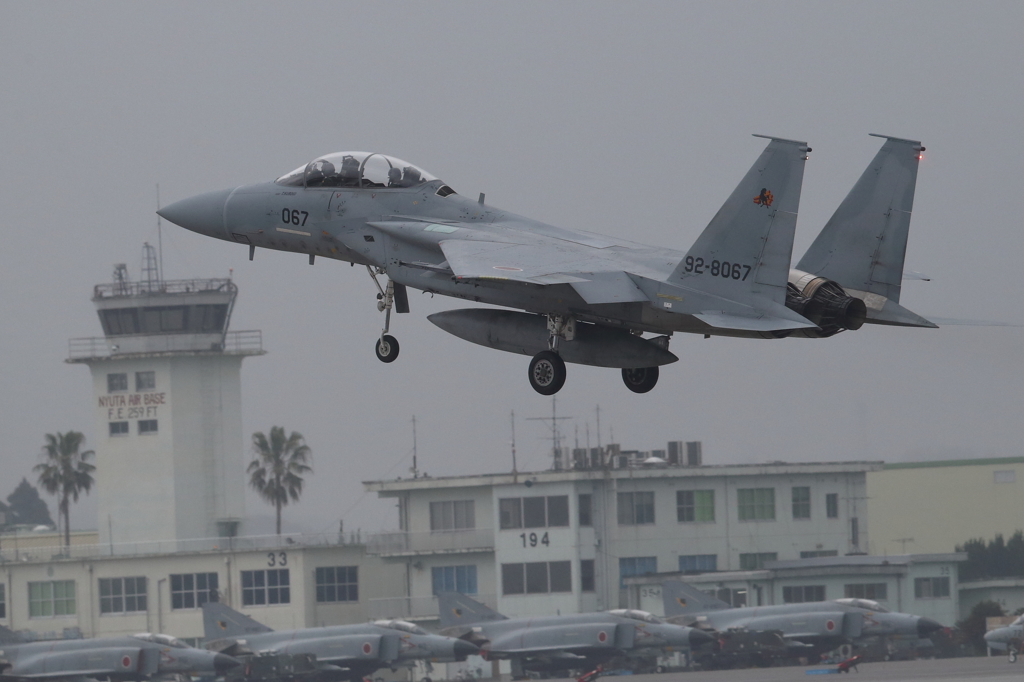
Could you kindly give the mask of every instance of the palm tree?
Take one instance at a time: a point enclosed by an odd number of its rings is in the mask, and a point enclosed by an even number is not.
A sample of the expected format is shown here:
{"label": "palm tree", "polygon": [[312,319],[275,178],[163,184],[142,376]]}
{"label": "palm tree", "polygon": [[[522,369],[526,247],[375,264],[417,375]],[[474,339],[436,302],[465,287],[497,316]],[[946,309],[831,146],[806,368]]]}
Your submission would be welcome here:
{"label": "palm tree", "polygon": [[69,501],[77,502],[81,492],[89,493],[94,480],[92,474],[96,467],[86,461],[96,455],[92,449],[79,453],[79,448],[84,444],[85,436],[81,432],[70,431],[66,433],[46,434],[46,443],[42,449],[42,454],[46,457],[46,461],[35,466],[32,471],[39,473],[38,482],[49,494],[59,496],[58,514],[64,521],[64,547],[70,547]]}
{"label": "palm tree", "polygon": [[302,474],[311,473],[312,469],[307,463],[311,455],[311,450],[305,443],[302,435],[294,431],[286,439],[284,427],[273,426],[270,431],[269,440],[261,431],[252,435],[253,449],[257,456],[252,460],[247,469],[250,485],[266,502],[275,506],[276,512],[276,533],[281,535],[281,509],[291,501],[297,502],[302,492],[303,482]]}

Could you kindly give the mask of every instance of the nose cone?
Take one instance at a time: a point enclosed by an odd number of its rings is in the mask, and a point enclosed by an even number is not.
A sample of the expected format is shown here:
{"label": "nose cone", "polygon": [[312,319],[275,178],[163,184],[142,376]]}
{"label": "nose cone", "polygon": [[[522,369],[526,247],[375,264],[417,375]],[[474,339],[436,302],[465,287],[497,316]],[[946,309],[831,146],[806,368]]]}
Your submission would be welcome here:
{"label": "nose cone", "polygon": [[227,238],[224,215],[226,202],[233,190],[229,189],[195,196],[173,203],[159,210],[158,214],[169,221],[179,226],[204,235],[220,238]]}
{"label": "nose cone", "polygon": [[480,651],[479,647],[465,640],[457,639],[453,645],[453,650],[454,656],[457,661],[464,661],[469,655],[477,655]]}
{"label": "nose cone", "polygon": [[939,622],[925,617],[918,618],[917,627],[917,633],[919,637],[924,638],[931,634],[943,628],[944,627]]}
{"label": "nose cone", "polygon": [[218,653],[214,656],[213,661],[214,670],[218,675],[223,674],[240,665],[241,665],[241,662],[230,656]]}
{"label": "nose cone", "polygon": [[714,636],[703,630],[696,628],[691,628],[689,636],[689,643],[691,648],[697,647],[714,641]]}

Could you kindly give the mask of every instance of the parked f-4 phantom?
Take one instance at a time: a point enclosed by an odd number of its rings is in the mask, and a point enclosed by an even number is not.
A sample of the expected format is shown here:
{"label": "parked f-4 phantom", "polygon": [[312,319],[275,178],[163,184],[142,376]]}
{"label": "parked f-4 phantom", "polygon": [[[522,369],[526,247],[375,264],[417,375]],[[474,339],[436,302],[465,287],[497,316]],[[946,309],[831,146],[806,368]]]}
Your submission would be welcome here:
{"label": "parked f-4 phantom", "polygon": [[662,595],[666,618],[670,621],[714,630],[779,631],[796,655],[805,656],[812,651],[825,652],[845,644],[876,637],[903,637],[924,638],[944,627],[939,623],[926,617],[890,611],[873,600],[848,598],[830,601],[734,608],[688,584],[677,581],[667,581],[662,584]]}
{"label": "parked f-4 phantom", "polygon": [[405,667],[416,661],[441,662],[465,660],[468,655],[479,653],[479,648],[466,641],[428,633],[414,624],[399,620],[385,620],[362,624],[333,626],[285,631],[276,631],[218,602],[208,602],[203,605],[204,633],[208,649],[243,658],[258,655],[315,655],[313,675],[319,680],[359,680],[378,669]]}
{"label": "parked f-4 phantom", "polygon": [[7,682],[33,680],[80,680],[84,678],[94,678],[115,681],[137,681],[148,680],[167,675],[198,676],[212,677],[222,675],[239,665],[239,661],[229,656],[187,646],[175,638],[167,635],[146,633],[130,636],[24,642],[14,632],[0,626],[0,681]]}
{"label": "parked f-4 phantom", "polygon": [[988,648],[996,650],[1006,650],[1010,662],[1016,661],[1024,643],[1024,615],[1015,620],[1009,625],[991,630],[985,633],[984,638]]}
{"label": "parked f-4 phantom", "polygon": [[306,253],[311,265],[317,255],[366,266],[377,288],[378,308],[386,313],[384,328],[375,346],[380,361],[393,362],[399,353],[398,341],[389,334],[391,311],[409,312],[408,288],[514,309],[460,309],[430,315],[432,323],[460,338],[493,348],[532,356],[528,374],[532,388],[545,395],[555,394],[565,382],[565,362],[619,368],[627,388],[640,394],[654,388],[661,366],[679,359],[667,349],[674,332],[771,339],[792,336],[822,338],[869,323],[917,327],[936,326],[899,305],[907,236],[922,145],[916,141],[887,137],[886,142],[794,270],[790,266],[804,167],[810,149],[806,143],[774,137],[691,248],[685,253],[549,225],[486,205],[463,198],[445,183],[403,160],[377,153],[343,152],[321,157],[273,181],[200,195],[171,204],[158,212],[168,220],[199,233],[249,246],[251,260],[257,247]]}
{"label": "parked f-4 phantom", "polygon": [[457,593],[442,593],[439,597],[439,614],[442,631],[478,645],[487,659],[511,659],[513,678],[522,677],[526,671],[590,670],[598,663],[622,656],[629,657],[652,655],[665,650],[684,650],[712,641],[712,637],[699,629],[666,623],[644,611],[622,609],[602,612],[510,619],[465,595]]}

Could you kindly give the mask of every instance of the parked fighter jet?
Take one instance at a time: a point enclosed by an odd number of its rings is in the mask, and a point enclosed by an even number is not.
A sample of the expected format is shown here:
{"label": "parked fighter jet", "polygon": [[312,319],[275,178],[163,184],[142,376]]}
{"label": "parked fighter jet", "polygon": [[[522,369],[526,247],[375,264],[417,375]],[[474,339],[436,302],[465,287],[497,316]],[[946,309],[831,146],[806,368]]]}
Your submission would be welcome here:
{"label": "parked fighter jet", "polygon": [[321,680],[358,680],[378,669],[408,666],[419,660],[431,662],[465,660],[467,656],[479,652],[479,647],[459,639],[430,634],[414,624],[399,620],[384,620],[363,624],[334,626],[275,632],[266,626],[218,602],[208,602],[203,605],[204,627],[207,648],[243,658],[259,654],[311,654],[315,656],[317,678]]}
{"label": "parked fighter jet", "polygon": [[993,650],[1006,651],[1010,662],[1015,662],[1024,642],[1024,616],[1020,616],[1008,626],[994,629],[985,633],[984,638],[988,647]]}
{"label": "parked fighter jet", "polygon": [[749,631],[779,630],[796,655],[806,656],[810,653],[829,651],[841,645],[874,637],[902,636],[924,638],[943,627],[940,623],[928,618],[890,611],[873,600],[847,598],[830,601],[737,608],[702,592],[691,585],[677,581],[666,581],[662,586],[662,596],[667,621],[721,631],[740,628]]}
{"label": "parked fighter jet", "polygon": [[525,311],[477,308],[445,311],[428,317],[434,324],[460,338],[496,349],[532,356],[528,374],[532,388],[545,395],[555,394],[565,382],[565,362],[620,368],[627,388],[640,394],[654,388],[661,366],[679,359],[667,349],[673,332],[757,338],[826,337],[870,323],[918,327],[936,326],[899,305],[905,251],[921,143],[887,136],[885,144],[796,267],[789,268],[805,161],[810,150],[806,143],[774,137],[690,250],[684,253],[552,226],[485,205],[463,198],[442,181],[400,159],[375,153],[343,152],[320,157],[273,181],[195,196],[160,209],[160,216],[195,232],[248,245],[251,261],[257,247],[305,253],[312,265],[317,255],[366,266],[377,288],[378,309],[386,313],[384,328],[374,347],[381,362],[395,361],[399,342],[389,334],[391,311],[409,312],[407,288]]}
{"label": "parked fighter jet", "polygon": [[442,593],[439,597],[439,615],[443,632],[478,645],[487,659],[511,659],[513,677],[522,677],[526,671],[575,670],[591,670],[597,663],[621,656],[633,656],[655,653],[659,650],[686,649],[712,640],[711,636],[697,629],[667,623],[643,611],[621,609],[603,612],[541,617],[510,619],[465,595],[457,593]]}
{"label": "parked fighter jet", "polygon": [[99,678],[115,681],[148,680],[164,675],[220,676],[239,665],[239,661],[229,656],[187,646],[175,638],[167,635],[146,633],[131,636],[25,642],[9,629],[0,626],[0,681],[49,680],[67,680],[87,678]]}

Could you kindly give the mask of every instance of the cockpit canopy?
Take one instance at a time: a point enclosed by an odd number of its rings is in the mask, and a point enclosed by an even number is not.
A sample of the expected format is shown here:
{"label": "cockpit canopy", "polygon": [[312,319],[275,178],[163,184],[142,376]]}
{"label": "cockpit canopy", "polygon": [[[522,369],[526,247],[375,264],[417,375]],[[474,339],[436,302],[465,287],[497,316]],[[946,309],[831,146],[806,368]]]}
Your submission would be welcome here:
{"label": "cockpit canopy", "polygon": [[834,600],[838,603],[864,609],[880,613],[889,613],[889,609],[883,606],[878,602],[873,600],[858,598],[843,598]]}
{"label": "cockpit canopy", "polygon": [[185,643],[174,637],[169,635],[156,633],[138,633],[131,636],[139,640],[153,643],[175,648],[190,648]]}
{"label": "cockpit canopy", "polygon": [[424,630],[411,622],[400,620],[379,620],[372,623],[379,627],[401,631],[413,634],[424,635],[429,634]]}
{"label": "cockpit canopy", "polygon": [[322,156],[276,180],[277,184],[296,187],[397,188],[413,187],[438,179],[422,169],[398,158],[377,153],[350,151]]}
{"label": "cockpit canopy", "polygon": [[664,622],[652,614],[645,611],[633,609],[617,609],[613,610],[610,610],[609,613],[633,620],[655,624],[660,624]]}
{"label": "cockpit canopy", "polygon": [[1013,626],[1019,626],[1024,625],[1024,614],[1013,621],[1010,625]]}

